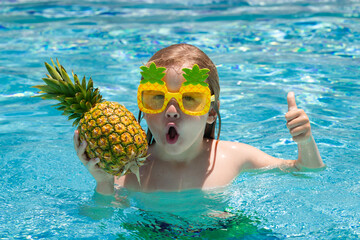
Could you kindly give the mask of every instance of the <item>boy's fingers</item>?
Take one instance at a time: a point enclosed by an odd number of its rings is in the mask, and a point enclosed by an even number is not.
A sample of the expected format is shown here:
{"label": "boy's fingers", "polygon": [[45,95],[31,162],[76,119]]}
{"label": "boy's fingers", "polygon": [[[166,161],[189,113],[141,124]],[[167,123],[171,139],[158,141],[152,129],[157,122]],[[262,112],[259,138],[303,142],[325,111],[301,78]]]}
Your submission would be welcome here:
{"label": "boy's fingers", "polygon": [[79,146],[79,134],[78,130],[75,130],[74,135],[74,146],[76,150]]}
{"label": "boy's fingers", "polygon": [[87,167],[90,169],[92,169],[96,167],[96,164],[101,160],[98,158],[93,158],[95,159],[90,159],[87,164]]}
{"label": "boy's fingers", "polygon": [[288,110],[289,111],[298,109],[297,108],[296,102],[295,100],[295,96],[294,92],[289,92],[287,96]]}
{"label": "boy's fingers", "polygon": [[300,135],[306,133],[306,127],[302,126],[297,126],[290,130],[290,135],[291,133],[292,137],[295,137]]}
{"label": "boy's fingers", "polygon": [[294,111],[288,111],[285,115],[286,122],[287,120],[288,122],[300,116],[301,114],[301,112],[300,111],[296,111],[292,110]]}
{"label": "boy's fingers", "polygon": [[303,109],[294,109],[290,111],[289,111],[285,114],[285,118],[287,122],[288,123],[289,123],[294,120],[297,121],[302,121],[306,120],[307,121],[309,120],[306,114]]}
{"label": "boy's fingers", "polygon": [[86,141],[82,141],[79,146],[78,151],[78,153],[83,154],[84,153],[87,146],[87,145]]}
{"label": "boy's fingers", "polygon": [[77,154],[81,162],[86,166],[88,164],[89,160],[85,152],[85,150],[87,146],[87,145],[86,141],[82,141],[79,146],[76,150],[77,150]]}
{"label": "boy's fingers", "polygon": [[287,126],[290,130],[296,127],[301,126],[307,123],[308,121],[308,119],[304,118],[296,118],[298,119],[290,120],[288,121],[286,125],[287,125]]}

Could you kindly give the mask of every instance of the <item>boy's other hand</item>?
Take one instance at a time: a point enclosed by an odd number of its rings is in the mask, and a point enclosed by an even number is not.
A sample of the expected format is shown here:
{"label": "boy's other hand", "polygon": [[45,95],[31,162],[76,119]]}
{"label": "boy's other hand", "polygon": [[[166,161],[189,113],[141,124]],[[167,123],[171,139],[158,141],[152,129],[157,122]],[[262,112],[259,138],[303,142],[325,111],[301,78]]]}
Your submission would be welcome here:
{"label": "boy's other hand", "polygon": [[287,122],[287,126],[293,139],[296,143],[299,143],[304,142],[310,139],[311,135],[311,128],[309,119],[306,113],[302,109],[298,109],[296,104],[294,92],[289,92],[287,96],[288,110],[288,111],[285,115],[286,120]]}

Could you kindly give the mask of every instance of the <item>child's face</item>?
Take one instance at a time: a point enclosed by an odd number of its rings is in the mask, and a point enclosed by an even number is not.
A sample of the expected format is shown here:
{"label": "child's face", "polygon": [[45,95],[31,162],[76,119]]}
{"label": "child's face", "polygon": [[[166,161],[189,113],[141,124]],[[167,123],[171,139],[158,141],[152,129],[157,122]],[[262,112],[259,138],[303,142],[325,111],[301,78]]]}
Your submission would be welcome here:
{"label": "child's face", "polygon": [[[179,154],[185,151],[195,144],[195,142],[202,141],[205,127],[208,119],[208,114],[197,116],[188,115],[182,112],[176,100],[172,98],[163,112],[155,114],[148,114],[144,113],[144,117],[156,141],[157,145],[163,147],[166,152],[172,155]],[[169,92],[178,92],[182,84],[185,80],[182,75],[183,73],[181,69],[185,67],[192,67],[184,65],[177,69],[171,68],[167,69],[164,79]]]}

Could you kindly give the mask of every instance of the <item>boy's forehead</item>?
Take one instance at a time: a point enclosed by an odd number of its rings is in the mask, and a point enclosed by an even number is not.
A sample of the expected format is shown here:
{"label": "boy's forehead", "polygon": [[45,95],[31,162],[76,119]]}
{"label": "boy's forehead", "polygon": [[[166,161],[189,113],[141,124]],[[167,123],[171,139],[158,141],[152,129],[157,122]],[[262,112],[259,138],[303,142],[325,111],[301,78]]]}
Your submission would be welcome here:
{"label": "boy's forehead", "polygon": [[168,68],[166,71],[166,76],[165,74],[164,80],[169,91],[178,91],[185,80],[182,74],[183,74],[182,70],[181,69],[183,68]]}

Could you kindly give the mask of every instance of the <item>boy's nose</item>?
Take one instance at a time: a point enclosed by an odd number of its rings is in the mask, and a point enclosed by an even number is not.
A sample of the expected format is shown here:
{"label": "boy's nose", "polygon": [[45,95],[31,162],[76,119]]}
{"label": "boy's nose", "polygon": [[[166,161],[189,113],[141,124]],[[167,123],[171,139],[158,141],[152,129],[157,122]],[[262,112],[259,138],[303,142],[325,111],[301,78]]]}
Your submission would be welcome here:
{"label": "boy's nose", "polygon": [[175,102],[177,101],[173,99],[169,101],[165,114],[167,118],[179,118],[180,116],[178,108],[179,107],[177,102]]}

